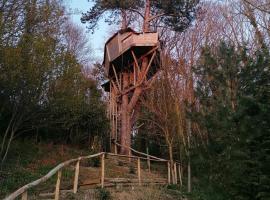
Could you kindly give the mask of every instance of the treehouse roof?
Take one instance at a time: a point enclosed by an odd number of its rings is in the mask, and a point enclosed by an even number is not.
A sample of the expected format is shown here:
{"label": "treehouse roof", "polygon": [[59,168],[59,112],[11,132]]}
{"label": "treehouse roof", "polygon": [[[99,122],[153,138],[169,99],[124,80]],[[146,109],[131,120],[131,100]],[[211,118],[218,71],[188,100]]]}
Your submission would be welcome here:
{"label": "treehouse roof", "polygon": [[105,68],[106,77],[110,78],[114,76],[114,73],[112,69],[112,64],[115,68],[117,74],[120,71],[128,69],[134,61],[131,50],[137,58],[141,57],[155,46],[159,46],[158,33],[154,32],[141,33],[137,32],[130,28],[126,28],[128,29],[123,29],[118,31],[111,37],[108,40],[105,44],[104,55],[104,59],[103,64]]}

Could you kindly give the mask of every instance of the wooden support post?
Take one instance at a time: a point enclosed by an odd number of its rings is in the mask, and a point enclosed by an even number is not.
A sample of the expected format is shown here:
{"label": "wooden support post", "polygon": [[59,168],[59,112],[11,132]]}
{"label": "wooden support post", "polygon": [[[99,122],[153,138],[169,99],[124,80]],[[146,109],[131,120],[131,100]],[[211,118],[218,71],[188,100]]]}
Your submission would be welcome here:
{"label": "wooden support post", "polygon": [[[114,73],[116,80],[117,86],[118,84],[119,91],[121,91],[121,85],[117,75],[117,73],[115,69],[114,65],[112,65]],[[121,79],[121,75],[120,73],[120,77]]]}
{"label": "wooden support post", "polygon": [[77,161],[75,169],[74,183],[73,186],[73,193],[76,194],[78,189],[78,183],[79,173],[80,161],[81,160]]}
{"label": "wooden support post", "polygon": [[62,175],[62,170],[61,168],[58,172],[56,185],[55,192],[55,198],[53,199],[58,200],[59,200],[60,192],[61,177]]}
{"label": "wooden support post", "polygon": [[105,172],[105,154],[104,152],[101,156],[101,187],[104,188],[104,184]]}
{"label": "wooden support post", "polygon": [[148,171],[151,172],[151,163],[149,155],[149,151],[148,146],[146,150],[147,150],[147,159]]}
{"label": "wooden support post", "polygon": [[129,162],[131,162],[131,150],[129,148]]}
{"label": "wooden support post", "polygon": [[22,196],[21,200],[27,200],[28,198],[28,194],[26,190],[22,195]]}
{"label": "wooden support post", "polygon": [[168,172],[168,184],[171,184],[171,176],[170,167],[170,163],[168,160],[167,164]]}
{"label": "wooden support post", "polygon": [[177,167],[175,162],[174,164],[174,168],[175,180],[175,184],[177,184]]}
{"label": "wooden support post", "polygon": [[180,186],[182,186],[182,178],[181,169],[181,165],[179,163],[178,167],[179,179]]}
{"label": "wooden support post", "polygon": [[140,158],[138,158],[137,167],[138,169],[137,170],[138,176],[139,186],[141,186],[141,167]]}

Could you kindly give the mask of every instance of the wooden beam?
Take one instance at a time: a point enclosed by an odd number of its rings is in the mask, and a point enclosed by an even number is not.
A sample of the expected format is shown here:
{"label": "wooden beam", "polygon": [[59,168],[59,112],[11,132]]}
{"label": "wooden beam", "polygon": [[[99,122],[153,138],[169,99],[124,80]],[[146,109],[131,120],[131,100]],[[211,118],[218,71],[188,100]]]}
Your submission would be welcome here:
{"label": "wooden beam", "polygon": [[111,81],[113,85],[113,86],[116,90],[117,93],[120,93],[120,87],[119,89],[111,78]]}
{"label": "wooden beam", "polygon": [[151,163],[149,155],[149,150],[147,146],[147,150],[146,148],[147,152],[148,155],[147,158],[148,171],[151,172]]}
{"label": "wooden beam", "polygon": [[114,65],[112,64],[113,69],[115,77],[116,77],[116,81],[119,88],[119,91],[121,91],[121,86],[116,72]]}
{"label": "wooden beam", "polygon": [[28,194],[26,190],[22,195],[22,196],[21,200],[27,200],[28,198]]}
{"label": "wooden beam", "polygon": [[137,163],[137,168],[138,178],[139,186],[141,186],[141,165],[140,158],[138,158]]}
{"label": "wooden beam", "polygon": [[138,70],[139,73],[140,71],[140,69],[137,58],[133,50],[131,50],[132,55],[134,60],[134,64],[135,64]]}
{"label": "wooden beam", "polygon": [[105,172],[105,154],[104,152],[101,156],[101,187],[104,188],[104,184]]}
{"label": "wooden beam", "polygon": [[142,80],[141,78],[140,82],[143,82],[146,77],[151,65],[156,54],[156,53],[155,51],[152,55],[147,67],[145,70],[146,71],[141,72],[143,73]]}
{"label": "wooden beam", "polygon": [[58,172],[56,185],[55,192],[55,198],[53,199],[58,200],[59,200],[60,194],[60,190],[61,178],[62,174],[62,170],[61,168]]}
{"label": "wooden beam", "polygon": [[77,161],[75,169],[74,183],[73,186],[73,193],[76,194],[78,189],[78,185],[79,171],[80,165],[80,161],[81,160]]}

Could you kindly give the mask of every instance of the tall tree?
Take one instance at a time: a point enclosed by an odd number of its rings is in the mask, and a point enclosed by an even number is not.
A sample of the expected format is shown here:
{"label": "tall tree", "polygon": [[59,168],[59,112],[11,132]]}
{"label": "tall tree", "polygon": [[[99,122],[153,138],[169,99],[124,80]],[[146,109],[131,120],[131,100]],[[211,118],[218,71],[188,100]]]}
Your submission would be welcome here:
{"label": "tall tree", "polygon": [[[147,32],[151,31],[151,23],[155,20],[159,18],[161,19],[161,25],[166,26],[176,31],[182,31],[189,26],[195,15],[196,6],[199,1],[197,0],[175,0],[165,1],[153,0],[137,1],[131,0],[127,1],[119,0],[112,0],[108,1],[102,0],[96,0],[93,7],[87,13],[83,14],[81,19],[83,23],[89,22],[89,29],[94,30],[100,18],[108,11],[112,16],[117,17],[122,16],[122,28],[126,28],[129,24],[127,23],[131,18],[129,13],[134,13],[142,17],[143,25],[141,28],[142,32]],[[147,84],[146,82],[137,86],[132,94],[122,94],[121,113],[121,145],[122,143],[121,153],[127,154],[130,151],[123,146],[131,147],[131,129],[133,125],[131,118],[131,114],[134,110],[137,103]],[[128,87],[128,72],[123,73],[123,89]],[[145,71],[149,62],[147,57],[143,57],[141,71]]]}

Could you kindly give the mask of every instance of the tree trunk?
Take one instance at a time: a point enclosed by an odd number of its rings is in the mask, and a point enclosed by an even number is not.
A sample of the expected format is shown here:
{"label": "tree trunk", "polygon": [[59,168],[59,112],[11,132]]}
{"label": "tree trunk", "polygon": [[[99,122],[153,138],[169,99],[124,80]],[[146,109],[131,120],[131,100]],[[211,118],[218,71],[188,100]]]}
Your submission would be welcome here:
{"label": "tree trunk", "polygon": [[[128,107],[128,94],[123,94],[125,95],[122,95],[121,114],[121,139],[120,137],[121,143],[121,149],[120,153],[123,154],[128,155],[129,151],[128,147],[130,147],[131,143],[131,132],[130,113]],[[126,71],[126,73],[123,73],[123,89],[127,89],[129,85],[129,75]]]}
{"label": "tree trunk", "polygon": [[[131,147],[131,132],[133,124],[132,125],[131,118],[131,114],[137,103],[143,91],[143,84],[136,87],[134,91],[130,100],[129,102],[129,98],[127,93],[122,95],[121,110],[121,148],[120,153],[128,155],[130,150],[129,151],[129,147]],[[143,32],[148,32],[149,30],[150,6],[150,0],[146,0],[145,14],[144,17],[145,17],[143,25]],[[128,89],[129,85],[129,75],[127,72],[123,73],[123,90]],[[144,73],[140,73],[143,75],[147,68],[149,61],[150,60],[146,57],[144,58],[143,58],[141,70]],[[127,25],[126,24],[126,17],[125,13],[122,12],[122,28]],[[138,78],[140,79],[138,80],[144,82],[143,77],[144,76]]]}
{"label": "tree trunk", "polygon": [[170,169],[172,177],[172,182],[174,185],[175,181],[174,170],[173,171],[174,167],[173,156],[172,146],[169,142],[168,144],[169,148],[169,152],[170,166],[171,169]]}
{"label": "tree trunk", "polygon": [[143,32],[149,32],[149,28],[150,26],[149,22],[150,16],[150,0],[146,0],[145,9],[144,19],[143,28]]}
{"label": "tree trunk", "polygon": [[188,130],[188,156],[187,154],[188,158],[188,191],[190,194],[191,190],[191,167],[190,152],[190,145],[191,129],[191,122],[189,118],[188,120],[188,128],[187,126]]}

